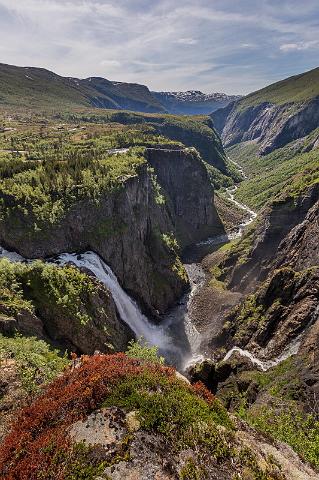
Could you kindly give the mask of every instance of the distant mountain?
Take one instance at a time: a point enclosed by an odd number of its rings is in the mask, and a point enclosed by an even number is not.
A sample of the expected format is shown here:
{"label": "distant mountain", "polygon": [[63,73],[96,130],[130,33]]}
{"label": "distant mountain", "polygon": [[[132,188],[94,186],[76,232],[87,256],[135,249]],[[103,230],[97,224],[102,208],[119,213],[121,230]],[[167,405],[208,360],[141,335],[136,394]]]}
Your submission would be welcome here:
{"label": "distant mountain", "polygon": [[268,154],[277,148],[282,147],[294,140],[304,137],[319,126],[319,68],[317,68],[299,75],[293,76],[250,94],[218,111],[214,112],[212,116],[216,129],[221,133],[225,146],[231,146],[244,141],[253,140],[258,143],[260,154]]}
{"label": "distant mountain", "polygon": [[238,100],[239,96],[228,96],[222,93],[205,94],[199,91],[177,92],[151,92],[146,85],[113,81],[100,77],[91,77],[84,79],[60,76],[46,69],[34,67],[20,67],[0,63],[0,106],[30,108],[60,109],[65,108],[88,107],[137,111],[151,113],[167,113],[192,115],[197,114],[209,114],[218,109],[227,106],[231,101]]}
{"label": "distant mountain", "polygon": [[232,95],[227,95],[224,93],[216,93],[206,94],[200,91],[194,90],[189,91],[171,92],[151,92],[169,113],[176,114],[184,114],[188,115],[201,114],[209,114],[220,108],[226,107],[229,103],[241,98],[240,96]]}
{"label": "distant mountain", "polygon": [[82,79],[61,76],[42,68],[22,67],[0,64],[0,106],[16,106],[30,108],[47,108],[76,107],[80,106],[130,110],[146,112],[165,112],[165,109],[151,93],[146,86],[132,83],[113,82],[103,78],[97,77]]}

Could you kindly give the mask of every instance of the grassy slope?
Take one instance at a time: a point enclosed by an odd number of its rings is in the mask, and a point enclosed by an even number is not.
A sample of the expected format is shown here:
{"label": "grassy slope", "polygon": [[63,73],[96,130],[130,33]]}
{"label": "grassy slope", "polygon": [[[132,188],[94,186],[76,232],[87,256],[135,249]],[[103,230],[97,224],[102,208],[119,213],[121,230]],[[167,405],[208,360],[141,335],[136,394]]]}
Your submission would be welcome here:
{"label": "grassy slope", "polygon": [[257,148],[255,144],[248,142],[230,148],[228,151],[229,156],[243,166],[250,178],[244,181],[240,184],[236,193],[236,198],[252,208],[259,210],[273,199],[281,195],[285,195],[289,194],[296,196],[309,186],[319,182],[319,153],[317,149],[309,152],[303,152],[300,146],[296,152],[294,146],[294,142],[265,156],[261,157],[257,156],[256,152]]}
{"label": "grassy slope", "polygon": [[113,108],[118,108],[124,105],[128,108],[140,107],[141,110],[160,111],[164,109],[151,94],[147,88],[141,85],[124,83],[114,85],[106,79],[96,78],[85,80],[80,80],[62,77],[42,68],[29,68],[0,64],[0,105],[4,106],[32,108],[48,108],[55,110],[85,106],[101,106],[96,99],[105,103],[104,107]]}
{"label": "grassy slope", "polygon": [[58,76],[44,69],[29,69],[4,65],[0,65],[0,105],[6,105],[21,107],[59,107],[63,105],[67,107],[74,105],[90,106],[88,100],[75,88],[73,88],[68,80]]}
{"label": "grassy slope", "polygon": [[302,74],[294,76],[273,84],[250,94],[242,99],[237,103],[238,109],[243,110],[249,107],[255,106],[261,103],[266,102],[277,104],[279,105],[292,102],[295,103],[309,100],[319,95],[319,68],[317,68]]}

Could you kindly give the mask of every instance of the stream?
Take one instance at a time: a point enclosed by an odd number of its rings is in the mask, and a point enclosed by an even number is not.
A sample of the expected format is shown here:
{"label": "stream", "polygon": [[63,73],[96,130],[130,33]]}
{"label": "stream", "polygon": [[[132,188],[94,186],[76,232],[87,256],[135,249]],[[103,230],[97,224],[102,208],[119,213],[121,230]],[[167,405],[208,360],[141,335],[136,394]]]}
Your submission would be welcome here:
{"label": "stream", "polygon": [[[235,205],[247,214],[247,218],[233,229],[232,233],[211,237],[194,245],[185,252],[184,265],[187,271],[190,282],[191,289],[179,302],[172,310],[165,315],[161,324],[171,335],[175,344],[182,348],[184,353],[181,363],[177,364],[177,368],[184,372],[191,366],[204,360],[201,348],[203,338],[196,328],[191,318],[192,304],[194,297],[198,293],[205,283],[206,275],[201,263],[204,257],[211,253],[220,245],[242,236],[246,227],[256,218],[257,214],[247,206],[235,200],[234,196],[237,186],[233,186],[226,189],[227,198]],[[231,356],[234,352],[227,352]],[[244,173],[241,168],[241,173],[244,177]]]}
{"label": "stream", "polygon": [[[202,339],[192,321],[190,313],[194,297],[204,284],[205,280],[205,274],[200,261],[218,245],[228,242],[234,235],[223,235],[210,238],[195,245],[185,261],[184,265],[188,274],[191,288],[168,313],[162,316],[162,321],[159,326],[150,321],[141,311],[138,305],[125,291],[120,285],[116,276],[109,266],[94,252],[89,251],[81,254],[71,253],[62,253],[56,258],[47,260],[62,265],[71,263],[80,268],[85,268],[89,270],[110,290],[120,317],[131,329],[137,338],[141,338],[148,344],[158,346],[159,354],[165,357],[167,362],[176,366],[179,371],[185,371],[190,365],[202,361],[204,357],[200,352]],[[237,236],[241,235],[244,227],[254,219],[256,214],[233,198],[235,186],[227,191],[229,199],[249,214],[249,220],[238,226]],[[0,258],[4,257],[14,262],[32,262],[15,252],[10,252],[0,247]],[[111,153],[123,153],[120,151]]]}
{"label": "stream", "polygon": [[[235,238],[241,237],[245,228],[255,219],[257,214],[245,205],[237,201],[234,197],[237,186],[233,186],[226,189],[227,198],[239,208],[247,213],[247,219],[238,225],[232,233],[209,238],[193,246],[186,255],[184,259],[184,265],[187,271],[191,288],[170,311],[163,315],[160,325],[154,324],[142,313],[138,305],[124,290],[119,283],[117,277],[108,265],[94,252],[89,251],[81,254],[71,253],[62,253],[57,258],[47,260],[62,265],[71,263],[80,268],[85,268],[89,270],[110,290],[120,317],[131,329],[137,338],[142,338],[148,344],[158,346],[160,355],[164,356],[167,363],[175,365],[178,370],[182,372],[186,371],[188,367],[204,359],[201,350],[202,338],[192,321],[191,314],[194,297],[205,283],[205,273],[202,267],[201,262],[204,257],[215,250],[218,245],[226,243]],[[243,356],[248,357],[256,366],[265,371],[292,355],[298,352],[301,339],[301,334],[284,351],[281,356],[273,360],[263,361],[253,356],[250,352],[235,346],[225,355],[224,360],[228,359],[236,352]],[[14,262],[32,262],[17,253],[8,251],[0,247],[0,258],[7,258]],[[241,173],[245,177],[243,170],[236,162],[232,162],[240,169]],[[122,149],[117,150],[111,153],[121,153]]]}

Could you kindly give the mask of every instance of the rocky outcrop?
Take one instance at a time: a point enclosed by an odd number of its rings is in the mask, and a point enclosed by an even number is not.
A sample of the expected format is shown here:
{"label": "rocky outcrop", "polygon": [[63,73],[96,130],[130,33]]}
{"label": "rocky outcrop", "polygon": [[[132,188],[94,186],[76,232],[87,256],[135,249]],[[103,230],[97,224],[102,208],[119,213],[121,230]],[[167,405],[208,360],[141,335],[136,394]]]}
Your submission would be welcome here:
{"label": "rocky outcrop", "polygon": [[[297,199],[287,198],[275,202],[265,211],[254,229],[247,233],[239,243],[234,245],[228,252],[215,255],[215,260],[210,267],[213,277],[211,284],[216,290],[221,289],[225,296],[237,294],[235,305],[224,308],[219,330],[213,325],[206,329],[204,336],[211,339],[206,344],[214,359],[222,359],[226,351],[218,350],[224,345],[229,350],[236,346],[252,354],[268,368],[295,354],[308,358],[308,365],[313,364],[314,346],[318,340],[319,316],[318,238],[319,188],[315,185]],[[215,382],[216,374],[214,367],[207,383],[211,386]],[[319,383],[319,375],[315,382]]]}
{"label": "rocky outcrop", "polygon": [[317,266],[319,265],[319,247],[318,243],[319,233],[319,202],[317,201],[309,210],[304,220],[293,228],[280,244],[277,255],[276,256],[275,267],[279,269],[282,265],[293,267],[295,270],[300,271],[306,268]]}
{"label": "rocky outcrop", "polygon": [[54,295],[54,290],[49,288],[36,269],[29,270],[21,281],[24,299],[31,301],[34,306],[34,311],[24,308],[17,308],[13,309],[0,301],[0,334],[7,336],[13,336],[17,333],[27,336],[34,336],[58,347],[62,350],[86,354],[92,354],[96,351],[107,352],[122,351],[126,349],[128,342],[134,335],[126,324],[119,318],[114,301],[110,293],[103,284],[90,277],[91,284],[86,293],[82,291],[80,300],[82,304],[81,318],[73,309],[65,307]]}
{"label": "rocky outcrop", "polygon": [[[300,266],[314,265],[315,257],[313,257],[314,243],[312,236],[313,232],[316,228],[316,215],[317,209],[314,205],[318,202],[319,194],[319,185],[314,185],[307,192],[296,199],[291,197],[277,200],[262,213],[254,232],[250,232],[247,237],[243,239],[243,244],[249,244],[249,250],[244,260],[240,260],[241,251],[239,250],[237,255],[230,256],[223,265],[227,274],[230,287],[240,291],[248,292],[254,290],[257,282],[265,280],[270,270],[283,265],[294,265],[294,260],[290,256],[296,256],[295,260],[299,258]],[[299,244],[294,244],[299,237]]]}
{"label": "rocky outcrop", "polygon": [[[88,478],[120,480],[124,478],[134,480],[170,480],[200,478],[211,480],[232,480],[236,478],[266,478],[270,480],[316,480],[317,473],[283,442],[273,441],[249,427],[246,423],[228,414],[217,399],[201,383],[192,386],[176,378],[173,369],[126,357],[122,355],[86,357],[78,360],[52,383],[36,398],[20,412],[0,447],[0,472],[4,478],[33,478],[45,476],[46,480],[73,478],[79,471]],[[55,461],[58,457],[68,461]],[[36,430],[38,435],[31,435]]]}
{"label": "rocky outcrop", "polygon": [[144,309],[154,314],[158,311],[163,312],[179,297],[187,285],[185,273],[177,258],[175,247],[170,240],[172,235],[178,237],[182,248],[211,234],[223,233],[223,227],[216,213],[213,203],[213,191],[206,171],[196,152],[185,149],[168,151],[159,149],[149,152],[150,163],[141,165],[137,176],[124,179],[122,188],[102,195],[98,202],[87,200],[80,200],[68,210],[60,224],[50,224],[45,231],[34,231],[32,222],[17,211],[14,222],[1,224],[0,243],[28,258],[42,258],[65,252],[77,252],[92,250],[99,254],[110,266],[126,290],[139,300]]}
{"label": "rocky outcrop", "polygon": [[[172,151],[166,150],[148,149],[148,162],[155,170],[158,182],[161,186],[168,201],[168,205],[174,225],[174,231],[180,244],[183,249],[188,246],[198,242],[210,236],[217,235],[221,233],[223,229],[220,219],[215,208],[212,208],[213,196],[212,186],[207,181],[207,171],[195,150],[189,150],[185,156],[185,150]],[[200,191],[194,188],[195,185],[201,186]]]}
{"label": "rocky outcrop", "polygon": [[284,268],[274,271],[260,289],[252,296],[247,297],[246,301],[231,313],[227,319],[230,324],[229,333],[232,338],[231,343],[237,345],[254,352],[266,359],[279,357],[297,336],[304,332],[319,319],[319,271],[318,267],[296,272],[290,268]]}
{"label": "rocky outcrop", "polygon": [[240,101],[236,102],[225,108],[213,113],[212,117],[215,127],[221,135],[225,146],[231,146],[241,142],[253,140],[259,144],[259,150],[260,154],[265,155],[276,149],[284,146],[294,140],[304,137],[319,126],[319,96],[313,99],[302,103],[287,103],[280,105],[264,102],[251,106],[245,108],[241,107]]}

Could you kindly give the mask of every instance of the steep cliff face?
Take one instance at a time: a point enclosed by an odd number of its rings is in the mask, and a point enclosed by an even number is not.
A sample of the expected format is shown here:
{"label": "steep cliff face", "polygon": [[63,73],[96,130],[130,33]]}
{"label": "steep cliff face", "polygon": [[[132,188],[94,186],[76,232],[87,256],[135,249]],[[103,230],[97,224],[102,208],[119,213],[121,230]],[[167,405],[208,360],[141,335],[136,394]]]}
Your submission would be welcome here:
{"label": "steep cliff face", "polygon": [[262,155],[267,154],[278,148],[282,147],[290,142],[306,135],[319,126],[319,99],[318,97],[310,101],[297,104],[293,103],[289,103],[282,105],[276,105],[266,102],[242,110],[239,104],[235,103],[232,108],[227,108],[212,114],[212,116],[215,126],[221,134],[225,146],[231,146],[243,141],[255,140],[259,145],[259,150]]}
{"label": "steep cliff face", "polygon": [[319,70],[318,68],[305,73],[289,78],[252,93],[220,110],[213,112],[211,116],[217,129],[222,135],[224,145],[230,146],[243,141],[255,140],[259,145],[259,151],[262,155],[267,154],[278,148],[282,147],[292,141],[303,137],[319,126],[319,95],[318,82]]}
{"label": "steep cliff face", "polygon": [[267,359],[278,357],[302,332],[303,336],[299,342],[306,342],[309,334],[314,339],[313,328],[318,329],[319,313],[319,274],[318,267],[319,253],[317,240],[318,236],[319,188],[314,186],[307,194],[302,196],[293,205],[290,199],[281,204],[277,204],[266,213],[254,234],[251,250],[242,262],[238,262],[238,256],[234,255],[238,263],[233,270],[228,270],[231,256],[223,263],[224,275],[228,275],[230,288],[246,293],[244,301],[227,316],[227,323],[229,346],[236,345],[258,353]]}
{"label": "steep cliff face", "polygon": [[223,402],[228,409],[234,411],[254,427],[275,439],[287,442],[301,456],[318,467],[318,412],[319,379],[318,356],[319,334],[319,253],[318,241],[319,231],[319,189],[316,185],[295,199],[289,198],[276,202],[263,213],[257,226],[236,245],[231,246],[229,252],[216,252],[223,260],[217,260],[212,270],[214,275],[213,284],[216,291],[221,290],[224,295],[238,295],[236,305],[223,310],[224,324],[218,336],[211,326],[211,337],[212,361],[206,361],[191,370],[193,380],[202,380]]}
{"label": "steep cliff face", "polygon": [[185,150],[179,150],[175,151],[167,150],[148,149],[148,161],[156,171],[157,179],[163,190],[167,199],[177,238],[182,248],[190,245],[211,236],[220,234],[223,230],[222,224],[214,207],[213,189],[207,179],[207,170],[195,150],[188,150],[185,156]]}
{"label": "steep cliff face", "polygon": [[[293,228],[297,226],[301,226],[307,217],[308,213],[316,203],[319,197],[319,188],[318,184],[312,187],[305,193],[296,199],[291,197],[273,202],[271,206],[266,208],[261,217],[257,222],[254,230],[247,234],[242,243],[243,249],[239,248],[235,255],[226,260],[225,266],[229,280],[229,285],[233,288],[248,292],[252,290],[256,287],[256,282],[264,280],[269,272],[280,264],[279,258],[281,258],[281,264],[286,264],[286,260],[294,251],[296,255],[303,255],[296,246],[290,250],[292,246],[290,243],[289,248],[283,247],[290,237],[289,235]],[[307,254],[302,258],[304,262],[312,263],[311,242],[308,244],[303,244]]]}
{"label": "steep cliff face", "polygon": [[[22,212],[17,213],[14,222],[2,222],[0,237],[1,244],[19,252],[25,257],[38,258],[50,256],[65,252],[92,250],[99,254],[111,267],[126,290],[132,293],[146,309],[154,313],[156,309],[162,312],[179,297],[187,285],[186,275],[177,257],[176,250],[170,239],[173,234],[181,240],[181,247],[205,237],[208,232],[223,232],[223,227],[216,214],[213,203],[213,194],[206,171],[196,153],[186,150],[168,152],[159,150],[150,152],[155,172],[150,171],[150,164],[141,164],[137,175],[123,180],[123,187],[111,193],[103,194],[99,201],[80,200],[67,211],[59,225],[48,225],[46,231],[35,232],[29,216],[24,216]],[[185,209],[181,210],[181,204],[189,205],[196,196],[201,192],[201,201],[192,206],[193,218],[188,214],[185,220],[180,217],[185,214]],[[168,175],[163,170],[171,164]],[[161,180],[165,189],[164,196],[161,190]],[[186,235],[186,226],[189,230]]]}
{"label": "steep cliff face", "polygon": [[59,347],[62,351],[66,349],[70,352],[93,354],[95,350],[109,352],[125,350],[128,342],[134,335],[126,324],[120,319],[113,299],[106,287],[90,275],[71,266],[59,267],[53,264],[47,264],[39,261],[31,264],[11,263],[5,259],[0,261],[0,334],[11,337],[18,333],[26,337],[33,336]]}

